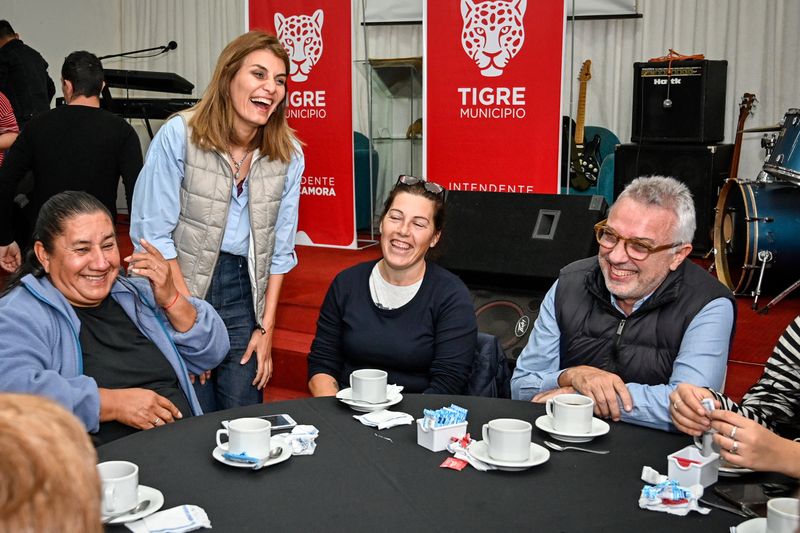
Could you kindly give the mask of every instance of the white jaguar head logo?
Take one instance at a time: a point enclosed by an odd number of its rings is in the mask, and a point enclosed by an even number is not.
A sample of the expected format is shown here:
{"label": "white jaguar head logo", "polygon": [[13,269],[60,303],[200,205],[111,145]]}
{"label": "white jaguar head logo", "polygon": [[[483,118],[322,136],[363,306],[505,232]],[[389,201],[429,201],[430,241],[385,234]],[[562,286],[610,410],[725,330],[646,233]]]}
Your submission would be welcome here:
{"label": "white jaguar head logo", "polygon": [[286,49],[290,59],[290,79],[295,82],[301,82],[306,81],[312,68],[319,60],[323,51],[322,29],[324,14],[321,9],[317,9],[312,16],[304,15],[285,17],[280,13],[275,13],[274,20],[277,36]]}
{"label": "white jaguar head logo", "polygon": [[478,3],[473,0],[461,0],[461,13],[463,21],[462,38],[462,46],[467,55],[474,60],[480,69],[483,76],[490,77],[500,76],[508,63],[520,50],[524,42],[525,34],[522,20],[526,9],[527,0],[490,0]]}

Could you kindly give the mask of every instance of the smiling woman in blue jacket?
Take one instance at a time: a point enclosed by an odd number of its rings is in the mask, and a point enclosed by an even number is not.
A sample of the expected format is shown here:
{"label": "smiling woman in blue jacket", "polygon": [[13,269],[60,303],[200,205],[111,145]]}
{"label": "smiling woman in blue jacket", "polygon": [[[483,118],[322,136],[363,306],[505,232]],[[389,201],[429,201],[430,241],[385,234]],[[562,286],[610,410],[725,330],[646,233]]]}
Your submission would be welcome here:
{"label": "smiling woman in blue jacket", "polygon": [[142,429],[153,428],[187,416],[202,414],[187,373],[198,374],[217,365],[229,349],[229,340],[222,320],[207,302],[178,294],[167,263],[158,251],[143,240],[143,251],[126,258],[138,279],[119,276],[120,259],[112,219],[103,204],[89,194],[71,191],[56,195],[43,205],[35,228],[34,245],[0,301],[0,390],[38,394],[56,400],[74,413],[94,436],[98,445]]}

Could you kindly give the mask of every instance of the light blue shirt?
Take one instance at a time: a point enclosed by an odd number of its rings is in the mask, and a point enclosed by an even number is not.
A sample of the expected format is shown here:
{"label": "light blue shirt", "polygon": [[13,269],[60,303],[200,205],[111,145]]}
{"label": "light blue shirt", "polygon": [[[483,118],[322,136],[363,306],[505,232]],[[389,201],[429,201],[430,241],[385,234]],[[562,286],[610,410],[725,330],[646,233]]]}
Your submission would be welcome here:
{"label": "light blue shirt", "polygon": [[[173,259],[177,256],[172,233],[177,224],[180,210],[180,186],[184,176],[184,157],[186,149],[186,130],[184,122],[180,117],[174,117],[163,125],[152,140],[141,172],[137,180],[133,197],[130,234],[135,245],[142,237],[149,241],[168,259]],[[276,237],[270,271],[271,275],[288,273],[298,262],[294,249],[297,227],[301,180],[305,165],[303,153],[298,146],[288,166],[288,173],[276,222]],[[231,201],[220,251],[247,257],[250,231],[250,223],[248,207],[249,189],[249,179],[245,179],[242,196],[237,196],[235,183],[231,187]]]}
{"label": "light blue shirt", "polygon": [[[690,323],[683,336],[668,384],[646,385],[635,383],[625,383],[633,400],[633,411],[625,412],[620,404],[621,417],[624,421],[663,430],[672,429],[669,411],[669,395],[679,383],[685,382],[718,390],[723,386],[727,365],[727,357],[733,323],[733,308],[728,298],[718,298],[705,305]],[[558,377],[565,370],[560,368],[560,330],[555,317],[555,294],[558,280],[547,293],[542,303],[528,343],[518,358],[511,383],[513,399],[529,400],[538,393],[558,388]],[[634,304],[634,313],[647,299],[649,295]],[[612,294],[611,303],[622,312]]]}

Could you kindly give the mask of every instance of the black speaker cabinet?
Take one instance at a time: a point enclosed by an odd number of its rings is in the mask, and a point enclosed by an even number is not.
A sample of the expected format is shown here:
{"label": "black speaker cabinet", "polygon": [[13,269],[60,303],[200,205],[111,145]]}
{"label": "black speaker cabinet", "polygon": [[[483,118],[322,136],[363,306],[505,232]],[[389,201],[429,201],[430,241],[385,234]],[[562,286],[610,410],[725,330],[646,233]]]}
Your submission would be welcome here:
{"label": "black speaker cabinet", "polygon": [[671,66],[666,62],[634,63],[634,76],[632,126],[631,140],[637,142],[715,143],[723,141],[724,129],[727,61],[692,60],[672,62]]}
{"label": "black speaker cabinet", "polygon": [[513,193],[450,191],[447,197],[447,220],[437,262],[446,268],[460,275],[468,285],[529,289],[535,280],[546,280],[547,285],[556,278],[560,269],[571,262],[595,254],[598,250],[592,226],[604,218],[607,206],[603,196],[519,194]]}
{"label": "black speaker cabinet", "polygon": [[693,244],[694,248],[693,253],[702,254],[710,250],[713,245],[712,233],[715,213],[714,209],[721,189],[729,173],[733,147],[730,143],[709,146],[695,145],[656,145],[624,144],[616,146],[615,155],[614,184],[614,198],[616,199],[627,184],[637,177],[659,175],[675,177],[686,184],[692,193],[695,203],[697,226]]}
{"label": "black speaker cabinet", "polygon": [[533,328],[534,322],[538,316],[539,308],[544,296],[544,291],[517,292],[480,289],[471,289],[479,331],[496,336],[500,341],[505,351],[507,360],[512,367],[526,345]]}

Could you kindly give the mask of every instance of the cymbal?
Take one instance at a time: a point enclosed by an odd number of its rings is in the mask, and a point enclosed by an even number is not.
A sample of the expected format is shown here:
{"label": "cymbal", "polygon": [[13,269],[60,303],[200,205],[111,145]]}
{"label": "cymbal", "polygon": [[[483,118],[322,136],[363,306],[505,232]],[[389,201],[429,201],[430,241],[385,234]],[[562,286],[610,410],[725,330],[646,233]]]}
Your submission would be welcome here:
{"label": "cymbal", "polygon": [[774,125],[751,128],[740,130],[736,133],[743,132],[741,133],[759,132],[763,132],[778,131],[782,129],[782,127],[779,123]]}

